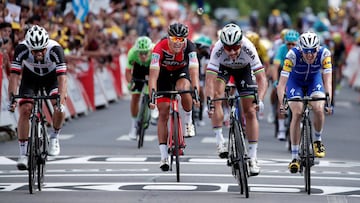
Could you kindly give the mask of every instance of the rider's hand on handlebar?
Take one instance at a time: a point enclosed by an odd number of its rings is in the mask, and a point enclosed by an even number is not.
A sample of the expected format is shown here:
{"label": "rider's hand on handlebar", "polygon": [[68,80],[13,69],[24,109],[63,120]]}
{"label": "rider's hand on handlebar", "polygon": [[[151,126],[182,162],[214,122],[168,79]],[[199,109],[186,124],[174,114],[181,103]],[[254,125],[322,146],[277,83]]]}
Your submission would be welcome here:
{"label": "rider's hand on handlebar", "polygon": [[156,104],[150,102],[149,104],[149,108],[152,110],[154,110],[156,108]]}
{"label": "rider's hand on handlebar", "polygon": [[11,112],[14,112],[16,108],[17,104],[17,102],[11,103],[10,100],[7,106],[7,110]]}
{"label": "rider's hand on handlebar", "polygon": [[326,107],[325,105],[325,113],[328,115],[332,115],[334,111],[334,107],[332,106]]}
{"label": "rider's hand on handlebar", "polygon": [[283,104],[280,104],[279,109],[281,114],[286,114],[287,113],[286,108]]}

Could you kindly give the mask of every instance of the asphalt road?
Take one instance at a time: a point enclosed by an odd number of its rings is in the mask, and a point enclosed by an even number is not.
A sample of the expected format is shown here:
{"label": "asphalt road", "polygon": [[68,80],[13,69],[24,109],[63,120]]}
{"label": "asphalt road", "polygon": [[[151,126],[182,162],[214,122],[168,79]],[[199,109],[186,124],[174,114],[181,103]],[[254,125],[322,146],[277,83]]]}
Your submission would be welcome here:
{"label": "asphalt road", "polygon": [[[206,119],[207,126],[197,128],[198,135],[193,138],[186,139],[187,146],[185,150],[185,155],[181,157],[181,181],[177,184],[175,171],[161,172],[159,168],[159,153],[156,136],[156,129],[153,125],[148,129],[143,149],[137,149],[136,142],[129,140],[127,134],[130,125],[129,100],[123,99],[108,106],[67,122],[62,131],[61,140],[61,155],[57,157],[51,157],[48,162],[44,190],[33,195],[29,195],[27,188],[27,173],[16,169],[16,161],[18,153],[17,140],[0,142],[0,202],[101,202],[197,202],[238,202],[245,198],[239,192],[239,188],[224,160],[217,158],[215,142],[208,119]],[[275,127],[264,119],[260,121],[260,135],[258,156],[261,169],[261,175],[249,178],[250,190],[250,197],[247,202],[256,202],[360,202],[360,161],[358,157],[360,140],[360,105],[356,103],[358,95],[348,88],[343,88],[338,97],[334,116],[326,116],[326,124],[323,138],[327,151],[326,157],[322,159],[316,159],[316,164],[312,169],[312,195],[307,195],[304,191],[304,178],[299,174],[292,174],[288,172],[287,166],[291,158],[285,147],[285,143],[275,139],[273,133]],[[266,111],[271,108],[266,100]]]}

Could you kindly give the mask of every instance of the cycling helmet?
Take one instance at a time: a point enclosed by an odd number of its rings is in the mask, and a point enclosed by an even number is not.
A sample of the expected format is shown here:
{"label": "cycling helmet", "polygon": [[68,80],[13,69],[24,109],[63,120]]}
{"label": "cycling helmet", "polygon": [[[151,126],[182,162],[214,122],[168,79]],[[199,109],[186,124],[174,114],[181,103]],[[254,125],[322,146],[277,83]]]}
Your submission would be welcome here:
{"label": "cycling helmet", "polygon": [[315,49],[319,48],[320,44],[320,42],[319,38],[316,33],[312,32],[306,32],[302,34],[301,33],[300,40],[300,47],[302,50],[306,50]]}
{"label": "cycling helmet", "polygon": [[136,51],[140,52],[143,51],[150,51],[152,47],[152,42],[150,38],[146,36],[143,36],[139,37],[136,41],[135,45]]}
{"label": "cycling helmet", "polygon": [[226,25],[225,25],[221,31],[220,35],[220,39],[223,44],[229,46],[237,44],[240,42],[241,42],[243,35],[242,36],[242,31],[238,25],[231,23]]}
{"label": "cycling helmet", "polygon": [[260,36],[255,32],[250,31],[246,33],[246,37],[255,45],[259,44],[260,38]]}
{"label": "cycling helmet", "polygon": [[175,23],[171,24],[168,28],[168,35],[171,36],[180,37],[184,37],[184,38],[188,36],[189,32],[189,30],[187,26],[181,23]]}
{"label": "cycling helmet", "polygon": [[299,39],[299,33],[295,30],[291,29],[287,31],[284,37],[285,42],[297,42]]}
{"label": "cycling helmet", "polygon": [[212,41],[211,38],[208,37],[204,35],[201,35],[201,36],[197,38],[194,42],[198,47],[204,47],[202,48],[209,47],[212,45]]}
{"label": "cycling helmet", "polygon": [[32,51],[33,50],[38,50],[46,48],[47,45],[49,41],[49,37],[48,33],[43,27],[36,25],[35,25],[28,29],[28,30],[25,37],[26,42]]}
{"label": "cycling helmet", "polygon": [[280,34],[280,38],[284,40],[285,35],[289,29],[285,28],[281,30]]}

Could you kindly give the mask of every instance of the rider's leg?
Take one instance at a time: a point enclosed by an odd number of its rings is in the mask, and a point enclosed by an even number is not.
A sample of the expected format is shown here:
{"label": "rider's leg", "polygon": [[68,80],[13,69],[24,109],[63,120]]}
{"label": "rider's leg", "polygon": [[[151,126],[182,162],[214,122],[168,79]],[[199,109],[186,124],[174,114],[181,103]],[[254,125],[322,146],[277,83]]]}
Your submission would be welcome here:
{"label": "rider's leg", "polygon": [[291,147],[292,159],[296,159],[300,158],[298,157],[300,138],[300,128],[301,118],[302,114],[303,104],[299,102],[289,102],[289,105],[292,113],[292,117],[290,125],[290,133]]}

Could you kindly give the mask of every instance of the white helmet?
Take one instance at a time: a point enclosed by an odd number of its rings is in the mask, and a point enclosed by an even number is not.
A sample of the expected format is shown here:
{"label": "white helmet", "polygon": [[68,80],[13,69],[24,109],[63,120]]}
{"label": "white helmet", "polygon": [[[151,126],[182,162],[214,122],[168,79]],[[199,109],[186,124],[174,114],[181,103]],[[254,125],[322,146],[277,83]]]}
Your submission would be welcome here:
{"label": "white helmet", "polygon": [[33,50],[38,50],[46,48],[47,45],[49,41],[49,37],[48,33],[43,27],[36,25],[35,25],[28,29],[28,30],[25,37],[26,42],[32,51]]}
{"label": "white helmet", "polygon": [[301,33],[300,40],[300,47],[302,50],[317,49],[318,49],[320,45],[320,41],[319,38],[316,33],[312,32],[306,32],[302,34]]}
{"label": "white helmet", "polygon": [[223,44],[229,46],[237,44],[241,41],[243,36],[242,31],[238,25],[231,23],[226,25],[225,25],[221,31],[220,35],[220,39]]}

